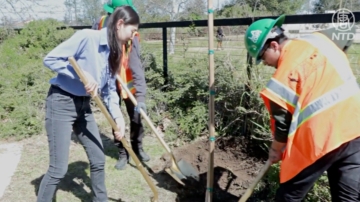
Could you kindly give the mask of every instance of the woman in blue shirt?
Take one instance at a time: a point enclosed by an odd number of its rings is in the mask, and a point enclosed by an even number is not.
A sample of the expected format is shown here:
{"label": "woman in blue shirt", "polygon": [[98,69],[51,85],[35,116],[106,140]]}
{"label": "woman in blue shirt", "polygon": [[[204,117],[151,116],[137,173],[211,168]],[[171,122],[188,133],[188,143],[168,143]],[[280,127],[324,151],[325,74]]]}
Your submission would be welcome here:
{"label": "woman in blue shirt", "polygon": [[[105,158],[104,151],[99,131],[90,106],[90,93],[93,92],[100,94],[111,115],[119,127],[119,132],[116,132],[115,137],[119,140],[124,136],[125,130],[125,122],[119,106],[119,98],[116,92],[115,82],[120,60],[121,46],[128,41],[132,37],[132,33],[136,31],[140,22],[138,14],[129,6],[124,6],[116,9],[109,19],[108,23],[108,27],[101,30],[96,30],[86,29],[78,31],[71,37],[52,50],[44,59],[44,65],[53,71],[57,72],[57,76],[49,81],[51,85],[46,100],[46,112],[45,125],[49,142],[50,158],[49,167],[41,182],[38,194],[37,202],[47,202],[52,201],[57,185],[67,172],[69,151],[72,128],[76,131],[78,138],[84,147],[89,159],[91,175],[93,195],[93,201],[104,202],[108,200],[105,184],[105,174],[104,170]],[[89,84],[85,87],[72,67],[66,59],[71,56],[74,57],[88,79]]]}

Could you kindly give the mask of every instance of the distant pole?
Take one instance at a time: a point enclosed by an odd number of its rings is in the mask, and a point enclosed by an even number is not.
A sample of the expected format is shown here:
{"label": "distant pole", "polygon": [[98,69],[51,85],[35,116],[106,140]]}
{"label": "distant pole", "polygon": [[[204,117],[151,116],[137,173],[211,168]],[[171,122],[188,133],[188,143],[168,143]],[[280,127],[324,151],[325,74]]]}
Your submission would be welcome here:
{"label": "distant pole", "polygon": [[342,9],[342,0],[340,0],[339,9]]}
{"label": "distant pole", "polygon": [[214,181],[213,183],[214,157],[215,138],[214,113],[214,100],[215,94],[214,77],[214,49],[213,51],[214,43],[214,36],[213,31],[214,27],[213,6],[213,0],[208,0],[208,39],[209,53],[208,51],[209,57],[209,128],[209,140],[210,144],[209,153],[209,160],[207,176],[207,182],[206,197],[205,202],[213,202],[213,187]]}

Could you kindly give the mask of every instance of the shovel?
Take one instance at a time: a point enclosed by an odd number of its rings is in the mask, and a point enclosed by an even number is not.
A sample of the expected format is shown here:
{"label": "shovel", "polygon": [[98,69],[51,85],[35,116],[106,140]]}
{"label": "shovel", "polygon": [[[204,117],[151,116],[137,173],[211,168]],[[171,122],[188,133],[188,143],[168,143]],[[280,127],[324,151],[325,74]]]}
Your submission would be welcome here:
{"label": "shovel", "polygon": [[[175,161],[175,158],[172,152],[168,146],[162,138],[150,119],[142,109],[140,107],[140,113],[142,116],[146,121],[151,128],[162,145],[168,153],[171,159],[171,165],[169,168],[165,168],[165,171],[173,178],[179,183],[185,186],[185,184],[181,181],[184,179],[188,179],[186,178],[190,177],[198,181],[199,181],[199,174],[196,169],[192,167],[192,165],[185,161],[181,159],[179,162]],[[119,75],[117,75],[117,79],[120,84],[121,84],[122,88],[123,91],[124,89],[133,103],[135,107],[136,105],[137,107],[137,102],[135,98],[124,83]]]}
{"label": "shovel", "polygon": [[[132,158],[135,162],[137,167],[150,187],[154,195],[151,201],[153,202],[157,202],[158,200],[158,193],[155,186],[145,171],[145,170],[141,163],[131,148],[128,144],[125,138],[123,138],[120,140],[125,148],[129,153]],[[101,100],[98,96],[94,97],[93,97],[98,106],[109,122],[114,130],[118,132],[118,128],[117,125],[110,115],[108,111],[105,107]],[[73,57],[69,57],[68,59],[74,69],[80,78],[84,85],[87,85],[88,82],[84,74]]]}
{"label": "shovel", "polygon": [[260,181],[263,177],[270,167],[271,166],[271,162],[269,161],[267,161],[265,165],[263,167],[259,174],[256,178],[255,180],[246,191],[242,196],[238,202],[246,202],[248,198],[249,198],[256,186]]}

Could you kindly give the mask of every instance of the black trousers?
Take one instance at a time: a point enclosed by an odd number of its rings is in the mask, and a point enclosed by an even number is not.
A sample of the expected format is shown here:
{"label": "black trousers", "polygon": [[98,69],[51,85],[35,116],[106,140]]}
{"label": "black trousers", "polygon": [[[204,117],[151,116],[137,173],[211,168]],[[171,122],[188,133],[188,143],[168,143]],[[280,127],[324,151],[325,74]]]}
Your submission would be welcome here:
{"label": "black trousers", "polygon": [[276,202],[299,202],[303,200],[318,178],[326,171],[328,176],[331,196],[333,202],[356,202],[360,201],[360,138],[358,138],[341,145],[340,147],[321,158],[298,174],[293,179],[281,184],[276,194]]}
{"label": "black trousers", "polygon": [[[144,135],[144,130],[143,126],[141,122],[141,116],[139,113],[135,112],[135,107],[131,100],[129,98],[127,99],[122,99],[123,102],[125,103],[128,115],[131,122],[130,123],[130,139],[132,148],[136,154],[139,151],[137,150],[142,149],[142,142]],[[119,149],[119,156],[122,157],[129,156],[125,148],[123,147],[122,143],[114,138],[114,142],[115,144]],[[114,129],[113,131],[113,136],[114,134]],[[120,105],[121,103],[121,99],[120,100]]]}

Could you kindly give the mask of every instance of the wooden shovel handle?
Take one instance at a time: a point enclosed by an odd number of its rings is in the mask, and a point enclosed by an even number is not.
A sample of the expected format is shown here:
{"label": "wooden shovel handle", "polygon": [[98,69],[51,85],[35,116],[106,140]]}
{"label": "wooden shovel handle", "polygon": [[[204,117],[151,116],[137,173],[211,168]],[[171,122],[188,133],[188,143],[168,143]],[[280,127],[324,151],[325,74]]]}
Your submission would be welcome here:
{"label": "wooden shovel handle", "polygon": [[[118,131],[118,127],[114,120],[112,118],[105,106],[103,105],[101,100],[100,97],[96,96],[94,96],[94,92],[91,92],[92,96],[95,101],[103,114],[104,114],[106,118],[109,122],[114,130],[117,131]],[[78,65],[76,61],[73,57],[69,57],[68,59],[75,71],[80,78],[80,79],[84,84],[85,87],[88,83],[88,81],[85,75]]]}
{"label": "wooden shovel handle", "polygon": [[[171,154],[171,151],[169,147],[160,135],[159,133],[150,119],[142,109],[140,107],[140,113],[142,116],[146,121],[151,128],[162,145],[166,150],[167,152]],[[124,83],[119,75],[118,74],[116,78],[121,85],[122,86],[122,90],[125,90],[131,101],[133,102],[134,106],[137,106],[137,102],[135,98],[128,88],[127,87],[125,83]]]}
{"label": "wooden shovel handle", "polygon": [[267,161],[265,165],[262,168],[260,172],[254,181],[249,187],[246,191],[242,196],[238,202],[246,202],[246,201],[251,195],[253,191],[256,186],[264,176],[270,167],[271,166],[271,162],[269,161]]}

